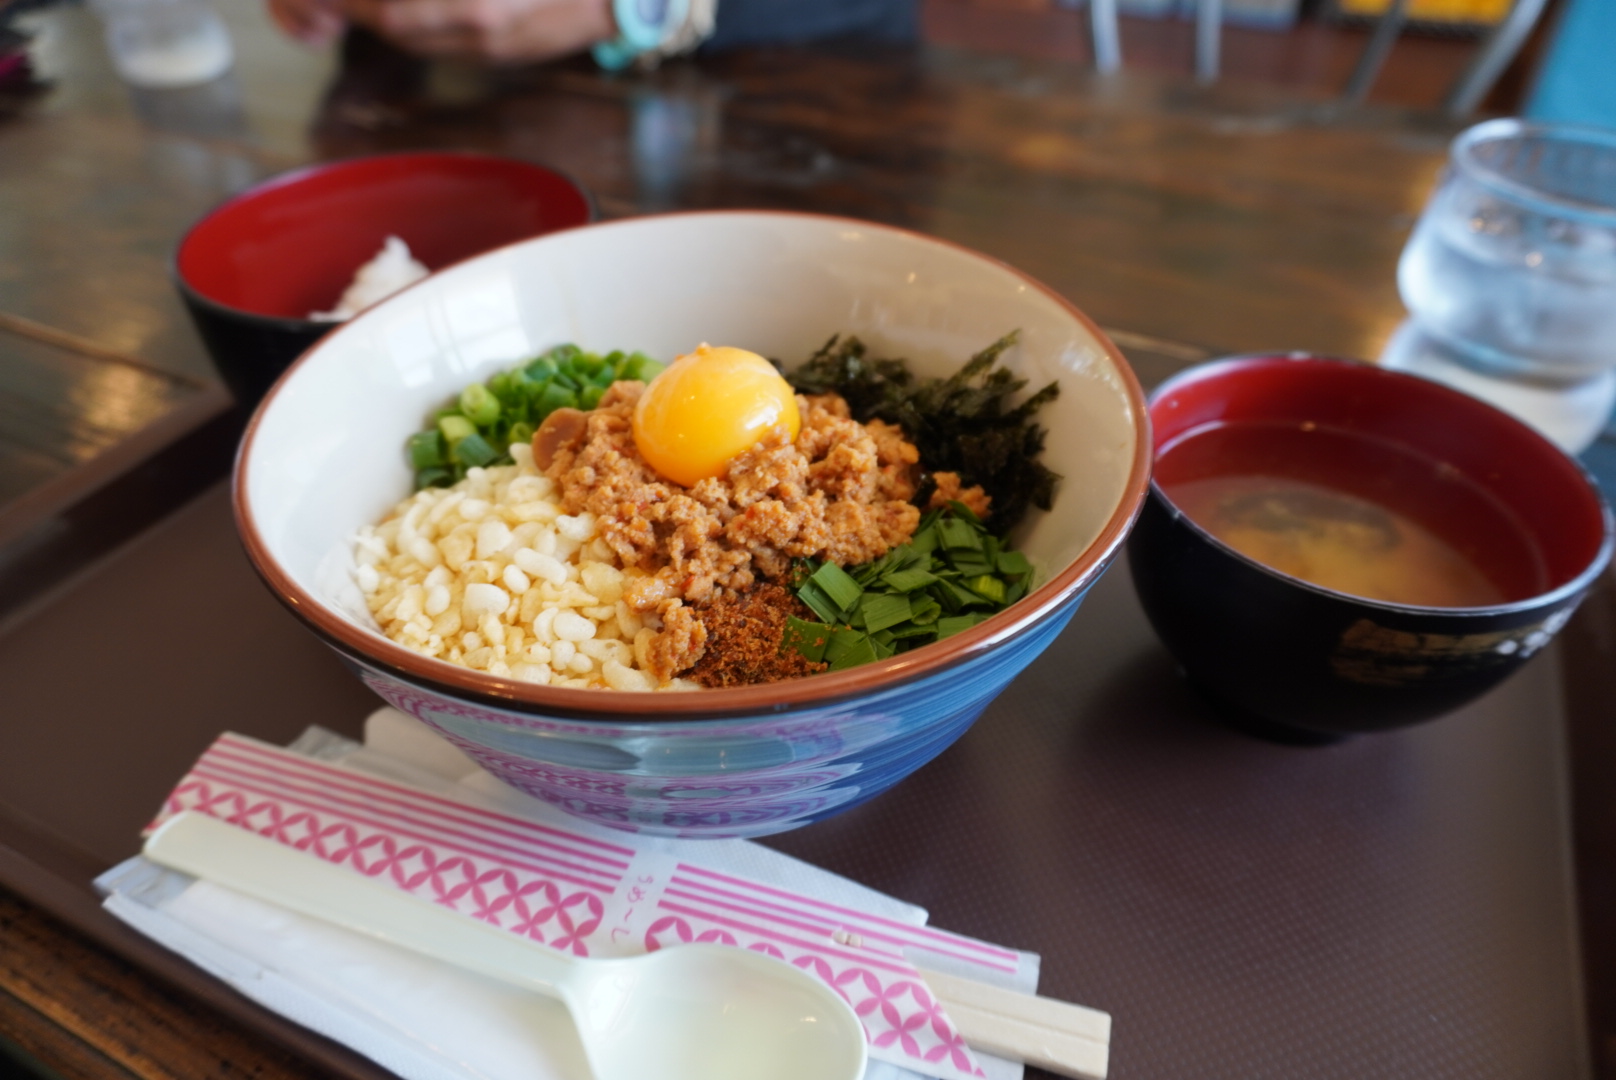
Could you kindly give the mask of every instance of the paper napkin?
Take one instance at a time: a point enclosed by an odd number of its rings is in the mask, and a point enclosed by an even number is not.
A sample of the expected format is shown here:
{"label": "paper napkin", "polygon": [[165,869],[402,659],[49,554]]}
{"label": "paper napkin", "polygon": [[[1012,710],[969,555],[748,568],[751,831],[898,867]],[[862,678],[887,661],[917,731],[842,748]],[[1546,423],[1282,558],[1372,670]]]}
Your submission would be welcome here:
{"label": "paper napkin", "polygon": [[[915,964],[1025,992],[1037,987],[1038,956],[928,928],[925,911],[745,840],[682,840],[623,833],[582,822],[501,784],[412,718],[385,708],[368,719],[363,746],[315,728],[287,749],[227,733],[208,750],[168,797],[153,826],[184,809],[210,813],[529,938],[581,956],[628,955],[686,941],[719,941],[778,955],[837,987],[861,1015],[871,1047],[870,1080],[924,1077],[1019,1079],[1022,1066],[968,1051],[915,969]],[[557,1003],[186,877],[135,858],[100,878],[109,911],[280,1014],[342,1042],[409,1080],[587,1079],[588,1071],[565,1009]]]}

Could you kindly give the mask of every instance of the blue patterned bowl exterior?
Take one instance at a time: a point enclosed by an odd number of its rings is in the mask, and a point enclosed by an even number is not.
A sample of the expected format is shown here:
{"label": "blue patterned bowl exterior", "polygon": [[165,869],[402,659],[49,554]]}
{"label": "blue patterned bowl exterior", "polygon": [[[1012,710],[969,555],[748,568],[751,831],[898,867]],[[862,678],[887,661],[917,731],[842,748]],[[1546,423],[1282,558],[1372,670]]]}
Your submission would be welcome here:
{"label": "blue patterned bowl exterior", "polygon": [[609,827],[657,835],[716,838],[761,836],[789,830],[835,814],[883,792],[942,752],[966,731],[986,707],[1066,627],[1087,589],[1019,635],[948,670],[855,699],[748,719],[639,723],[616,723],[553,718],[470,702],[404,679],[347,650],[338,650],[369,686],[392,706],[421,720],[505,783],[577,816]]}

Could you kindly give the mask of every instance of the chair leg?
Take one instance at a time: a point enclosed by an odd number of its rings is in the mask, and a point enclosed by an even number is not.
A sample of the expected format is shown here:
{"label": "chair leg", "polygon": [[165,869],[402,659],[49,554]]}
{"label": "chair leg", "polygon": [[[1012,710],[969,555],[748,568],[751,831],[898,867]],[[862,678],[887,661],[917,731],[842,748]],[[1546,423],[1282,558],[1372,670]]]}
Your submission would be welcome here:
{"label": "chair leg", "polygon": [[1222,0],[1197,0],[1196,34],[1195,41],[1195,70],[1197,81],[1204,84],[1214,82],[1219,75],[1221,34]]}
{"label": "chair leg", "polygon": [[1373,33],[1355,67],[1342,98],[1348,103],[1357,104],[1363,102],[1402,30],[1406,17],[1408,0],[1392,0],[1387,9],[1377,20]]}
{"label": "chair leg", "polygon": [[1525,42],[1545,7],[1547,0],[1516,0],[1509,12],[1490,34],[1470,64],[1456,82],[1443,102],[1443,108],[1452,117],[1463,117],[1473,112]]}
{"label": "chair leg", "polygon": [[1103,74],[1113,73],[1121,67],[1122,62],[1116,0],[1090,0],[1091,36],[1096,70]]}

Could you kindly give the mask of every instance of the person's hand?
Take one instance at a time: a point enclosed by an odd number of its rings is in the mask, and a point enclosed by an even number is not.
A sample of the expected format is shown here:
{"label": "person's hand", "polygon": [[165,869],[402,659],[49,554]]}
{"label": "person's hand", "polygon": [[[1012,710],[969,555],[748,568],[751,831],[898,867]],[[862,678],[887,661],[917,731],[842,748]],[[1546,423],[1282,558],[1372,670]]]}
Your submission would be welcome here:
{"label": "person's hand", "polygon": [[[401,48],[423,56],[454,57],[497,62],[542,61],[577,52],[617,34],[609,0],[338,0],[347,19],[364,26]],[[271,4],[322,4],[329,0],[270,0]]]}
{"label": "person's hand", "polygon": [[345,20],[339,8],[340,0],[268,0],[268,9],[275,22],[288,35],[311,47],[319,47],[329,44],[339,36],[345,27]]}

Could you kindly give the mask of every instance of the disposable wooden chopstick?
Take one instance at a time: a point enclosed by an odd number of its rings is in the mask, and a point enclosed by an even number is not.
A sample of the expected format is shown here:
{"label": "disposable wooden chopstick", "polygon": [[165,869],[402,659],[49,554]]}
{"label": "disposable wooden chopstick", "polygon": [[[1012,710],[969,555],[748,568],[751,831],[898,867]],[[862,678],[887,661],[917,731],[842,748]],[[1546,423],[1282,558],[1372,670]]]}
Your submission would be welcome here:
{"label": "disposable wooden chopstick", "polygon": [[1107,1013],[1044,997],[1020,993],[931,970],[921,970],[927,985],[942,1003],[961,1036],[970,1047],[1083,1080],[1102,1080],[1107,1075],[1111,1018]]}

